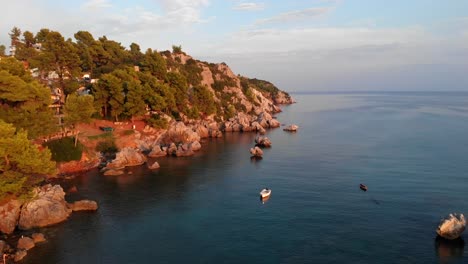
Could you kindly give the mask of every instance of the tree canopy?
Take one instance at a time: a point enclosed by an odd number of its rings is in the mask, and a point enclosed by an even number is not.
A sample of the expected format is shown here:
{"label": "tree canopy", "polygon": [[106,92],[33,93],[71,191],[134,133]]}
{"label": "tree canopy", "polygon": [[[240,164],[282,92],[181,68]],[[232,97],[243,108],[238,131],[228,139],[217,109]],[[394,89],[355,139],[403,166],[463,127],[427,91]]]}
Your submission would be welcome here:
{"label": "tree canopy", "polygon": [[20,196],[28,193],[37,181],[41,180],[41,176],[55,174],[55,162],[51,161],[51,152],[47,149],[40,149],[39,146],[33,144],[29,141],[26,130],[18,130],[11,124],[9,124],[0,119],[0,200],[7,195],[13,195]]}

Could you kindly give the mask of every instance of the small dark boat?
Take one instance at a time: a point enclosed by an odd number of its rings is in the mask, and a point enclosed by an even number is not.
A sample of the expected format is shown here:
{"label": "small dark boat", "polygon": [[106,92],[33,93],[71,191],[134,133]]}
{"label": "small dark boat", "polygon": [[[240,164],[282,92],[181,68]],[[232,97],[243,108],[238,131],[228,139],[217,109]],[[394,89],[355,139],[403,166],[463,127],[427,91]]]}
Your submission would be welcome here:
{"label": "small dark boat", "polygon": [[362,184],[360,184],[360,189],[364,191],[368,191],[366,190],[368,189],[366,185]]}

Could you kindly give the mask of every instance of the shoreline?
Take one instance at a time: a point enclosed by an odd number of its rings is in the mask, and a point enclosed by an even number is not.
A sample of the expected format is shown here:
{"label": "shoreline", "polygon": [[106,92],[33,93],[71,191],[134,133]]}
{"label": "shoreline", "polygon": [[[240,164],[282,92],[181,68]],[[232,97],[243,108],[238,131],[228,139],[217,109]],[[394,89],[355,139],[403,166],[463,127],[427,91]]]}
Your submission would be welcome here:
{"label": "shoreline", "polygon": [[[107,164],[97,173],[105,177],[114,177],[105,175],[105,171],[114,170],[111,166],[109,170],[109,164],[115,164],[115,160],[119,158],[119,154],[124,149],[131,149],[136,150],[137,155],[143,156],[144,160],[139,159],[137,164],[129,163],[118,165],[117,169],[123,171],[122,173],[127,174],[127,167],[140,166],[145,166],[149,169],[148,159],[155,160],[162,157],[185,157],[194,155],[194,153],[202,148],[200,141],[210,138],[222,138],[227,132],[236,133],[254,133],[257,135],[264,135],[268,129],[278,128],[283,125],[277,119],[266,112],[262,112],[256,117],[253,115],[248,119],[247,123],[241,124],[247,116],[243,113],[239,113],[234,117],[225,122],[220,123],[211,121],[199,120],[187,125],[182,122],[173,122],[167,130],[158,131],[159,136],[155,139],[155,133],[149,133],[142,137],[142,131],[135,130],[134,137],[130,145],[136,143],[137,147],[125,147],[118,152],[115,159]],[[101,157],[95,156],[93,159],[83,155],[81,160],[58,164],[59,172],[56,177],[48,178],[43,186],[37,189],[52,185],[58,186],[63,194],[57,203],[64,203],[66,210],[71,211],[71,204],[65,200],[65,196],[75,192],[79,193],[74,186],[69,186],[64,190],[66,181],[72,180],[93,170],[98,169],[101,161]],[[16,227],[14,232],[8,235],[2,235],[7,244],[5,252],[19,260],[26,256],[27,251],[15,247],[15,241],[22,239],[18,236],[30,236],[35,229],[18,230]],[[176,145],[173,140],[169,141],[164,141],[164,139],[174,139],[172,132],[176,134],[185,132],[190,137],[185,137],[185,141],[180,142]],[[45,225],[39,228],[45,228],[68,220],[68,214],[65,218],[55,223]],[[161,155],[149,156],[156,148],[164,152]],[[195,141],[199,146],[195,151],[190,148]],[[31,201],[27,201],[19,206],[20,210]],[[260,121],[265,127],[254,123]],[[116,137],[116,141],[119,142],[120,137]],[[275,114],[282,112],[279,109]],[[126,157],[125,160],[132,160]],[[153,141],[150,145],[148,141]]]}

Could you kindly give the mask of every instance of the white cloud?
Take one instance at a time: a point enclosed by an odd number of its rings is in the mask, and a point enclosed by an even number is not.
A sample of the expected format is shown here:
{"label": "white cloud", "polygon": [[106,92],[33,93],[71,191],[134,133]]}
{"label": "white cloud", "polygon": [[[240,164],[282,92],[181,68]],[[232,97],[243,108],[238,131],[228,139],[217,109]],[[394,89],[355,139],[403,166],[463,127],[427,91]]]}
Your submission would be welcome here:
{"label": "white cloud", "polygon": [[246,11],[255,11],[264,10],[265,8],[265,4],[263,3],[256,3],[250,2],[248,3],[240,3],[233,7],[233,10]]}
{"label": "white cloud", "polygon": [[108,1],[110,0],[89,0],[83,4],[82,7],[82,8],[91,10],[95,10],[99,9],[108,8],[112,6],[112,4]]}
{"label": "white cloud", "polygon": [[332,8],[330,7],[317,7],[315,8],[309,8],[301,10],[293,11],[282,13],[276,16],[264,19],[261,19],[257,20],[255,24],[259,25],[264,24],[279,23],[283,23],[307,19],[321,16],[329,12]]}

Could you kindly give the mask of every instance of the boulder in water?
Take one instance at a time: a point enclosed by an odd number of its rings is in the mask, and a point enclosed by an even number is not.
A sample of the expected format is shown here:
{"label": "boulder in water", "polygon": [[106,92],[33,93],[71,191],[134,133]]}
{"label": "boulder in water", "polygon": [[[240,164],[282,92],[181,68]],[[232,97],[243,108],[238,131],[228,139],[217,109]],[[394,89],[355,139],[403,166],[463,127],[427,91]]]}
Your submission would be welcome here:
{"label": "boulder in water", "polygon": [[441,220],[437,230],[436,229],[437,234],[444,238],[451,240],[456,239],[462,234],[465,229],[466,223],[466,222],[465,218],[463,214],[449,214],[449,216]]}
{"label": "boulder in water", "polygon": [[33,233],[32,236],[32,238],[35,244],[36,243],[44,242],[46,241],[45,236],[41,233]]}
{"label": "boulder in water", "polygon": [[42,227],[59,223],[67,219],[72,210],[68,208],[67,203],[65,200],[65,193],[60,185],[53,185],[49,184],[36,189],[35,192],[34,198],[24,204],[21,210],[18,227],[25,230],[37,227]]}
{"label": "boulder in water", "polygon": [[159,169],[160,167],[159,163],[156,161],[152,164],[152,165],[148,167],[151,171],[152,170]]}
{"label": "boulder in water", "polygon": [[297,125],[293,124],[291,125],[290,125],[283,129],[284,131],[295,132],[296,132],[299,127]]}
{"label": "boulder in water", "polygon": [[257,157],[262,157],[263,153],[263,152],[260,148],[256,146],[256,147],[250,149],[250,154],[251,152],[252,156]]}
{"label": "boulder in water", "polygon": [[32,238],[26,236],[22,236],[18,241],[17,246],[18,249],[23,250],[28,250],[34,247],[35,245],[35,243]]}
{"label": "boulder in water", "polygon": [[268,137],[264,136],[258,136],[255,138],[255,142],[257,146],[262,147],[271,147],[272,143]]}
{"label": "boulder in water", "polygon": [[75,201],[74,203],[70,203],[69,206],[73,211],[94,211],[98,209],[98,205],[96,201],[86,200],[81,200],[79,201]]}

